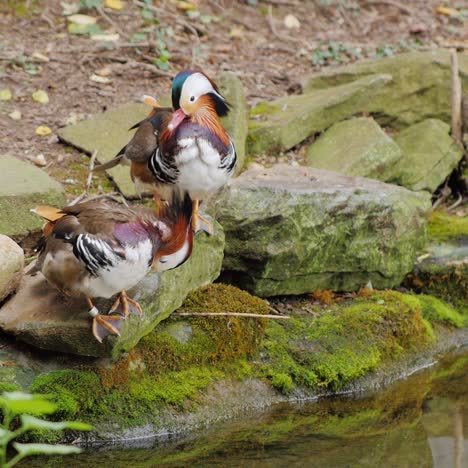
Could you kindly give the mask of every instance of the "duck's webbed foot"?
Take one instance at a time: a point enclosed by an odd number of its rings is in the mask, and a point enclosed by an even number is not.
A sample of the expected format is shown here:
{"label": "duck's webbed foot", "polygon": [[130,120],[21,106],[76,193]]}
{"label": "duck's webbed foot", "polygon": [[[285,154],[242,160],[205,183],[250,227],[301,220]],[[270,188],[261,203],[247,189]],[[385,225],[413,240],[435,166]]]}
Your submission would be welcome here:
{"label": "duck's webbed foot", "polygon": [[142,314],[142,309],[138,302],[128,297],[125,291],[122,291],[117,298],[110,310],[109,313],[117,312],[121,308],[121,314],[124,321],[130,313],[137,315],[141,318]]}
{"label": "duck's webbed foot", "polygon": [[214,233],[213,225],[201,215],[200,215],[198,210],[199,204],[199,200],[193,200],[192,221],[192,229],[194,233],[201,231],[205,231],[208,235],[212,236]]}
{"label": "duck's webbed foot", "polygon": [[101,315],[96,307],[92,303],[91,299],[87,298],[87,301],[90,308],[88,313],[93,319],[92,330],[93,334],[97,341],[101,343],[106,336],[111,335],[120,336],[120,331],[123,320],[123,317],[119,315]]}

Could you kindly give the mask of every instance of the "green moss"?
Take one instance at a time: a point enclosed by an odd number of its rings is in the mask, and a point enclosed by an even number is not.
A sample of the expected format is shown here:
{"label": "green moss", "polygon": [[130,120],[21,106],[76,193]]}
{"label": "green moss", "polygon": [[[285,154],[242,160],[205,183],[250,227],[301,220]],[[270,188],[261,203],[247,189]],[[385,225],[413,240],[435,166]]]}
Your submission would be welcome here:
{"label": "green moss", "polygon": [[294,389],[294,385],[292,379],[289,375],[282,373],[274,373],[271,377],[271,382],[273,386],[281,392],[285,394],[289,393]]}
{"label": "green moss", "polygon": [[9,392],[20,391],[22,390],[18,385],[10,383],[0,382],[0,394],[4,392]]}
{"label": "green moss", "polygon": [[72,419],[84,414],[91,415],[100,413],[101,409],[97,402],[103,395],[104,389],[97,374],[92,371],[70,370],[63,370],[40,375],[34,379],[30,391],[34,393],[50,394],[53,400],[57,405],[57,411],[53,416],[64,419]]}
{"label": "green moss", "polygon": [[468,317],[465,317],[447,304],[436,298],[431,296],[420,295],[418,298],[421,304],[423,315],[424,317],[432,322],[436,322],[452,326],[456,328],[460,328],[464,326],[468,326]]}
{"label": "green moss", "polygon": [[[262,367],[263,375],[273,381],[284,382],[284,375],[289,375],[295,385],[312,388],[320,386],[335,390],[339,389],[354,380],[398,357],[403,353],[422,348],[429,345],[435,338],[430,321],[435,320],[429,313],[425,320],[422,314],[423,304],[417,297],[390,291],[373,293],[370,297],[357,298],[350,303],[336,304],[319,318],[312,317],[308,315],[296,317],[284,323],[273,322],[269,324],[263,346],[265,357]],[[287,387],[286,392],[292,391]]]}
{"label": "green moss", "polygon": [[468,236],[468,217],[461,217],[448,215],[440,211],[434,211],[430,217],[428,227],[428,234],[431,239],[441,242],[459,238],[463,236]]}
{"label": "green moss", "polygon": [[278,111],[279,107],[265,101],[262,101],[250,111],[251,116],[262,115],[269,115],[274,113]]}

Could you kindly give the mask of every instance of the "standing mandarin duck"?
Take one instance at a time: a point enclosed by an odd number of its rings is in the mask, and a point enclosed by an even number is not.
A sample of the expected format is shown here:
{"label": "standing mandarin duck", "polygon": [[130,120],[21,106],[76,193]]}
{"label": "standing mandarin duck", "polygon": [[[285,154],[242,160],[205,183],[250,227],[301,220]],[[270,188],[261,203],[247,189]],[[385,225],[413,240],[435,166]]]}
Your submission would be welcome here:
{"label": "standing mandarin duck", "polygon": [[[46,220],[37,263],[30,273],[41,271],[50,284],[69,296],[85,298],[89,307],[89,314],[93,319],[92,331],[99,343],[109,334],[118,335],[122,322],[132,311],[141,317],[142,311],[140,305],[126,294],[126,290],[137,284],[152,268],[157,271],[164,271],[177,267],[186,261],[191,254],[193,237],[191,222],[193,204],[187,193],[183,197],[174,191],[170,204],[166,207],[162,216],[156,217],[150,210],[128,208],[107,200],[91,201],[64,208],[60,210],[45,206],[39,207],[34,211]],[[116,294],[120,294],[109,312],[111,314],[121,309],[122,314],[102,315],[92,302],[95,297],[110,298]]]}
{"label": "standing mandarin duck", "polygon": [[150,185],[157,196],[164,199],[174,187],[188,192],[193,201],[193,231],[198,231],[202,222],[202,229],[212,233],[212,226],[198,214],[199,201],[205,199],[222,187],[233,174],[237,158],[233,142],[222,125],[220,118],[228,114],[229,107],[226,101],[221,95],[213,81],[201,71],[182,71],[174,78],[172,86],[172,96],[173,112],[168,112],[167,108],[156,108],[157,104],[148,97],[144,101],[156,107],[148,117],[137,125],[138,129],[132,139],[115,159],[100,167],[104,169],[121,162],[123,155],[132,162],[131,175],[137,186],[146,187]]}

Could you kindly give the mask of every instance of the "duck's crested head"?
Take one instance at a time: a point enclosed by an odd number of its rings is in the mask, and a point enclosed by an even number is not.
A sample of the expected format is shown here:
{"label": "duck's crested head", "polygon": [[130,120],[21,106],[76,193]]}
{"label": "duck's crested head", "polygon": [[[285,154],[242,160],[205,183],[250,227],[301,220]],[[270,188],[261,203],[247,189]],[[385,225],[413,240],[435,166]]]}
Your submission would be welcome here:
{"label": "duck's crested head", "polygon": [[191,116],[197,112],[201,107],[210,106],[220,118],[224,116],[229,112],[229,106],[224,97],[220,94],[217,86],[207,75],[200,71],[186,70],[178,73],[173,81],[172,88],[172,103],[175,111],[182,110],[186,116]]}

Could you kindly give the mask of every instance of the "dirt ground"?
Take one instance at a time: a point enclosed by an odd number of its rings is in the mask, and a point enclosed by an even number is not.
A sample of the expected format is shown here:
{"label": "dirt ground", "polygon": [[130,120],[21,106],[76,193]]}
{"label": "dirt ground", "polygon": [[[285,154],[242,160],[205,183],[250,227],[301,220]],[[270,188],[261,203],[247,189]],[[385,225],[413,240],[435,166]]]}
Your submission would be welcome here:
{"label": "dirt ground", "polygon": [[[88,157],[59,143],[55,133],[60,127],[122,104],[135,101],[143,94],[161,96],[170,90],[170,77],[182,69],[199,67],[214,78],[224,70],[238,74],[246,89],[249,104],[287,94],[300,92],[300,83],[305,76],[324,67],[365,58],[439,46],[466,45],[467,10],[465,1],[419,0],[401,3],[393,0],[272,0],[268,1],[200,0],[126,0],[120,10],[109,8],[106,0],[1,0],[0,5],[0,90],[8,88],[13,94],[12,99],[0,101],[0,153],[37,161],[37,155],[45,157],[45,170],[67,185],[70,198],[82,190],[82,169],[88,166]],[[79,13],[95,17],[101,32],[119,34],[118,40],[104,43],[90,33],[81,35],[71,34],[67,29],[69,22],[63,10],[81,6]],[[48,105],[35,102],[30,95],[36,90],[44,90],[50,99]],[[53,132],[46,136],[36,136],[36,127],[47,125]],[[436,12],[436,8],[445,5],[457,10],[450,16]]]}

